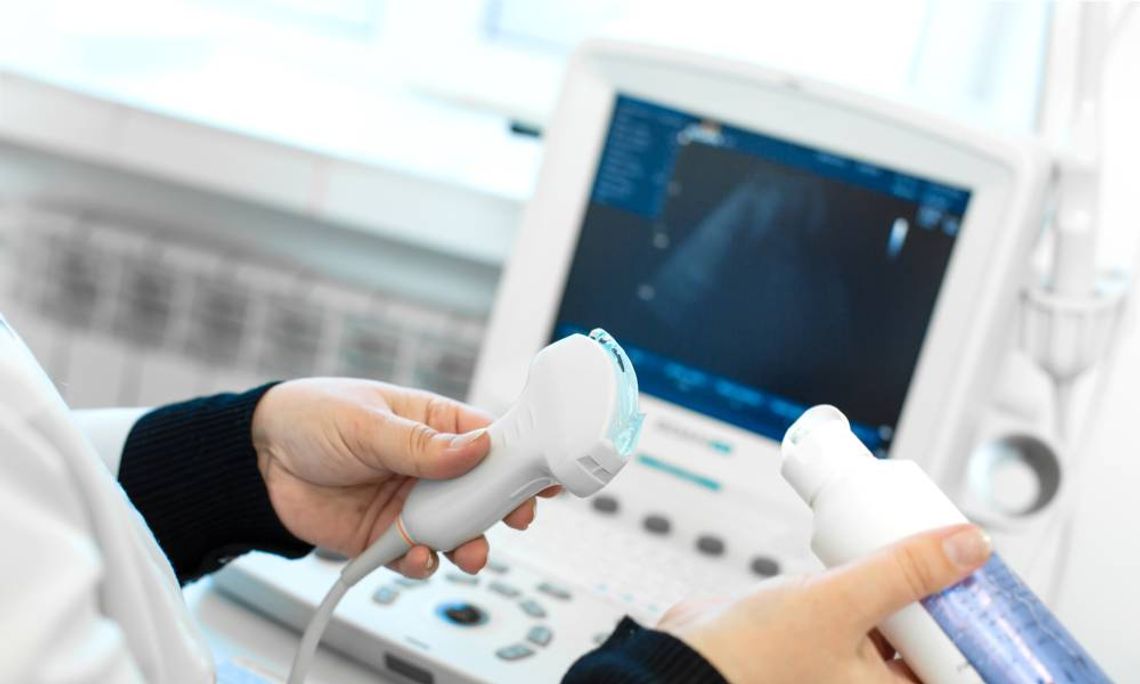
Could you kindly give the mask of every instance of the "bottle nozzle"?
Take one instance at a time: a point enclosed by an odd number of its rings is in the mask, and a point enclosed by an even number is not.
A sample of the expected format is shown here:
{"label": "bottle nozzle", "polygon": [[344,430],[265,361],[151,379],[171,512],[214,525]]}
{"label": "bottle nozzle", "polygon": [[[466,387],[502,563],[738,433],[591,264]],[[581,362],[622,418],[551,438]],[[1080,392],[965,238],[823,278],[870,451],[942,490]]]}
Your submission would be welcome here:
{"label": "bottle nozzle", "polygon": [[804,412],[793,424],[785,434],[782,445],[797,445],[819,426],[835,422],[841,423],[844,428],[849,429],[850,425],[845,415],[835,407],[830,405],[817,405]]}
{"label": "bottle nozzle", "polygon": [[822,486],[835,475],[865,458],[874,460],[873,456],[851,431],[847,417],[833,405],[818,405],[807,410],[787,431],[781,445],[782,475],[805,502],[811,505]]}

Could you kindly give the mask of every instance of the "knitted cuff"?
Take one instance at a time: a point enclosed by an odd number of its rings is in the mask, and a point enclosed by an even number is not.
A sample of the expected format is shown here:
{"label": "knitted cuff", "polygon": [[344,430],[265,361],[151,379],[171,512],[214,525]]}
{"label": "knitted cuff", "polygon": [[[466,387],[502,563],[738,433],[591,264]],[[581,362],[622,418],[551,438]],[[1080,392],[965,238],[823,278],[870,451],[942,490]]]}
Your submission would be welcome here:
{"label": "knitted cuff", "polygon": [[611,635],[599,648],[585,655],[575,663],[564,679],[564,684],[586,683],[611,684],[725,684],[725,680],[715,668],[702,656],[683,642],[666,633],[643,628],[626,616]]}
{"label": "knitted cuff", "polygon": [[282,525],[271,504],[257,461],[251,438],[251,420],[258,401],[275,383],[270,383],[241,394],[221,394],[157,408],[139,419],[127,438],[119,473],[119,482],[148,525],[172,565],[181,584],[190,582],[221,567],[234,557],[251,550],[262,550],[293,558],[307,554],[313,547],[294,536]]}

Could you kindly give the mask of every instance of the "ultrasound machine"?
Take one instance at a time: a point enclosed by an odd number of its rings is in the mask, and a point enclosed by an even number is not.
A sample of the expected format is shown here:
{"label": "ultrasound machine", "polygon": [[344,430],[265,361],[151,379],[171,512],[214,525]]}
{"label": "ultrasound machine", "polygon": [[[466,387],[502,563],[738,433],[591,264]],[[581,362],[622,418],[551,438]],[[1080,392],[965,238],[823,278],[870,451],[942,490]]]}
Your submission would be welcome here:
{"label": "ultrasound machine", "polygon": [[[1040,226],[1047,165],[1032,147],[994,138],[900,106],[775,71],[647,45],[597,41],[579,50],[569,66],[558,108],[547,133],[543,170],[503,280],[476,371],[470,402],[500,412],[519,393],[532,355],[552,340],[602,326],[621,342],[637,370],[646,420],[632,463],[602,493],[584,501],[565,496],[542,502],[537,520],[527,532],[493,528],[490,564],[479,576],[466,576],[447,563],[428,581],[413,581],[381,569],[345,597],[325,637],[326,645],[374,666],[388,679],[406,682],[556,682],[576,658],[602,640],[624,614],[650,624],[683,597],[733,594],[769,578],[819,568],[808,548],[808,511],[779,477],[778,443],[787,427],[812,404],[833,403],[848,415],[857,434],[879,457],[916,459],[952,494],[962,481],[964,464],[1005,349],[1030,250]],[[318,553],[296,562],[254,553],[231,564],[216,581],[228,594],[294,627],[303,628],[342,562]]]}

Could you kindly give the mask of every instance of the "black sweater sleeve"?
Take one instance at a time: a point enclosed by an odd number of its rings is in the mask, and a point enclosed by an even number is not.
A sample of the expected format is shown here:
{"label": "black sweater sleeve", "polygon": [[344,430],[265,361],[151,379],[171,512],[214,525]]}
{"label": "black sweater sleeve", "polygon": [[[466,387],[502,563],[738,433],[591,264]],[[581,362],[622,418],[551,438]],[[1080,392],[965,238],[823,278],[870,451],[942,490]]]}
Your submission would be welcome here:
{"label": "black sweater sleeve", "polygon": [[612,635],[597,649],[580,658],[572,667],[563,680],[563,684],[725,684],[725,680],[715,668],[699,654],[681,641],[666,633],[644,629],[627,616],[616,628]]}
{"label": "black sweater sleeve", "polygon": [[271,383],[241,394],[221,394],[157,408],[143,416],[133,427],[125,444],[118,479],[135,508],[139,511],[171,563],[180,582],[185,584],[217,569],[234,557],[250,550],[263,550],[294,558],[307,554],[313,547],[289,533],[276,516],[258,468],[250,432],[253,413],[259,399],[272,387]]}

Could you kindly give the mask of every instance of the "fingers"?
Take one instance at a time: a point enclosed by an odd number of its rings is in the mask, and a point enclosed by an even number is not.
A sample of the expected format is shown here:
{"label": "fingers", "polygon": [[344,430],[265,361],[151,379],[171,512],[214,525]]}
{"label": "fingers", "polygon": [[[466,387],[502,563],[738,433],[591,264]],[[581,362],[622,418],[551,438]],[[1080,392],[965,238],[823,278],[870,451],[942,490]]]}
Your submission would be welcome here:
{"label": "fingers", "polygon": [[[453,427],[452,432],[463,433],[486,427],[493,422],[492,417],[480,410],[466,405],[455,402],[452,423]],[[433,415],[429,413],[428,424],[434,426]]]}
{"label": "fingers", "polygon": [[508,526],[518,530],[525,530],[534,521],[536,514],[536,507],[537,503],[535,499],[531,498],[526,501],[506,516],[503,520]]}
{"label": "fingers", "polygon": [[449,560],[465,572],[472,574],[479,572],[487,563],[489,551],[489,545],[484,535],[463,544],[447,554]]}
{"label": "fingers", "polygon": [[425,546],[414,546],[403,556],[385,566],[390,569],[412,579],[427,579],[438,567],[438,558],[434,551]]}
{"label": "fingers", "polygon": [[[390,569],[412,579],[427,579],[439,568],[438,555],[426,546],[416,545],[400,558],[385,566]],[[489,545],[485,537],[481,536],[465,543],[446,554],[450,561],[466,573],[475,574],[485,567],[489,554]]]}
{"label": "fingers", "polygon": [[421,422],[438,431],[459,434],[485,427],[492,422],[492,417],[481,410],[454,400],[426,391],[397,388],[393,388],[397,395],[389,397],[389,401],[396,413],[404,417]]}
{"label": "fingers", "polygon": [[465,473],[485,457],[490,448],[490,440],[483,429],[492,422],[490,416],[470,406],[429,392],[383,385],[383,392],[391,411],[372,411],[357,442],[364,457],[377,467],[414,477],[432,479],[448,479]]}
{"label": "fingers", "polygon": [[[403,556],[385,567],[413,579],[427,579],[439,566],[437,553],[425,546],[417,545],[411,549]],[[478,573],[486,565],[489,553],[489,545],[485,537],[481,536],[465,543],[446,554],[449,560],[462,570],[470,574]]]}
{"label": "fingers", "polygon": [[355,453],[378,469],[388,470],[400,474],[425,479],[447,479],[459,476],[477,465],[486,455],[490,448],[490,439],[484,429],[458,434],[440,431],[422,422],[403,416],[381,411],[371,411],[363,424],[361,434],[357,435]]}
{"label": "fingers", "polygon": [[[532,524],[536,517],[537,502],[535,498],[531,498],[509,513],[503,520],[508,526],[518,530],[525,530]],[[543,490],[538,493],[538,497],[551,498],[556,496],[562,492],[562,487],[559,485],[554,485]]]}
{"label": "fingers", "polygon": [[974,525],[960,525],[913,536],[876,552],[868,557],[838,568],[821,577],[819,586],[825,600],[840,609],[839,613],[850,617],[860,638],[883,620],[910,604],[957,583],[979,567],[988,559],[991,551],[989,537]]}
{"label": "fingers", "polygon": [[[424,546],[415,546],[403,556],[387,566],[391,569],[411,578],[422,579],[431,575],[439,565],[434,551]],[[487,562],[489,554],[489,543],[483,535],[459,546],[454,550],[446,554],[451,562],[467,573],[474,574],[483,569]],[[532,498],[516,509],[504,519],[507,524],[518,529],[525,529],[535,518],[536,500]]]}

